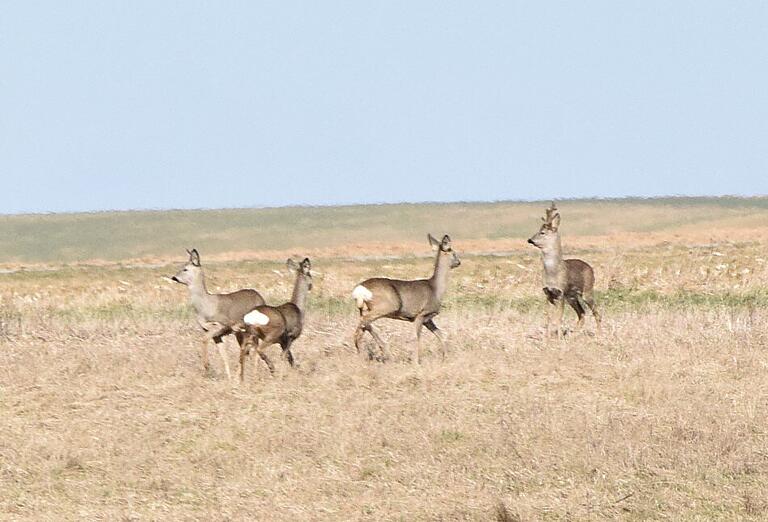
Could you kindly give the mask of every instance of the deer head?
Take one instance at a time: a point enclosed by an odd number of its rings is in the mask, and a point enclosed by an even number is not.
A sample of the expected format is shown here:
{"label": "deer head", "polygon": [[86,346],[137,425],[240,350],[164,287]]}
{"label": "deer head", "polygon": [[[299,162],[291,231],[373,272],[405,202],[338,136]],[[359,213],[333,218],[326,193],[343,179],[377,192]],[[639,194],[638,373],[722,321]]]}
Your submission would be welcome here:
{"label": "deer head", "polygon": [[553,201],[550,207],[545,210],[545,217],[542,218],[542,223],[538,232],[529,238],[527,242],[543,250],[547,250],[555,245],[559,238],[558,231],[560,223],[560,216]]}
{"label": "deer head", "polygon": [[196,249],[188,250],[187,251],[189,258],[188,262],[184,265],[178,273],[170,278],[174,281],[186,285],[190,285],[202,272],[199,253]]}
{"label": "deer head", "polygon": [[443,256],[450,257],[450,268],[452,269],[460,266],[461,262],[456,252],[452,249],[451,240],[448,235],[445,235],[440,242],[430,234],[428,234],[428,240],[433,249],[434,250],[439,252],[438,256]]}
{"label": "deer head", "polygon": [[308,257],[303,259],[300,263],[296,263],[293,259],[289,258],[286,263],[287,266],[290,272],[295,273],[299,279],[299,277],[303,278],[307,281],[307,285],[308,290],[312,290],[312,284],[311,263]]}

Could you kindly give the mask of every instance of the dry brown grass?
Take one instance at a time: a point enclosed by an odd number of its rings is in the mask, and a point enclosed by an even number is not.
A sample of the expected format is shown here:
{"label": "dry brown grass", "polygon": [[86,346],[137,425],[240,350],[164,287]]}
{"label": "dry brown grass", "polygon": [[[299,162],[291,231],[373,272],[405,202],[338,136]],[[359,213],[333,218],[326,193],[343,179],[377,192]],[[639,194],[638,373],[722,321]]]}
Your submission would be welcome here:
{"label": "dry brown grass", "polygon": [[[452,277],[446,310],[436,321],[449,335],[450,354],[443,363],[430,337],[424,365],[414,370],[408,362],[411,325],[380,322],[397,360],[388,364],[361,361],[349,344],[356,317],[347,295],[356,281],[376,273],[412,277],[429,272],[429,258],[355,260],[328,253],[313,264],[318,269],[307,330],[294,347],[300,369],[292,372],[282,360],[275,379],[262,367],[249,366],[245,385],[227,383],[216,356],[213,376],[202,375],[184,289],[162,279],[176,265],[154,268],[88,267],[3,275],[0,289],[0,518],[11,520],[591,520],[620,519],[724,520],[768,518],[768,301],[764,287],[768,277],[763,240],[696,246],[697,238],[656,244],[645,235],[637,244],[601,244],[565,236],[565,247],[595,264],[606,319],[603,337],[577,331],[562,342],[541,339],[540,260],[532,250],[500,256],[466,256]],[[222,260],[206,265],[215,289],[257,285],[273,302],[289,295],[290,279],[278,273],[282,262]],[[480,240],[459,249],[482,251]],[[229,341],[231,365],[237,364],[233,340]]]}

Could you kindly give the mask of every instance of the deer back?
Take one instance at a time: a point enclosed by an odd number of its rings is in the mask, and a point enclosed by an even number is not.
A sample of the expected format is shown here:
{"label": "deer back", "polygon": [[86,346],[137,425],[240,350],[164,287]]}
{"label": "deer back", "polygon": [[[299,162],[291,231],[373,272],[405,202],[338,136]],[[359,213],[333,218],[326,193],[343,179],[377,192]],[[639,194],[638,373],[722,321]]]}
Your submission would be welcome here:
{"label": "deer back", "polygon": [[257,307],[266,303],[257,290],[249,289],[243,289],[235,292],[224,294],[210,294],[212,305],[205,315],[204,319],[208,321],[217,322],[229,326],[241,322],[245,314]]}
{"label": "deer back", "polygon": [[303,314],[294,303],[290,302],[277,306],[261,305],[248,312],[244,318],[244,321],[250,331],[260,338],[270,337],[274,339],[279,339],[284,337],[295,339],[299,337],[303,328]]}
{"label": "deer back", "polygon": [[368,303],[369,308],[376,312],[393,318],[410,320],[426,311],[437,312],[440,308],[429,280],[400,280],[385,278],[371,278],[359,284],[371,292],[374,296]]}

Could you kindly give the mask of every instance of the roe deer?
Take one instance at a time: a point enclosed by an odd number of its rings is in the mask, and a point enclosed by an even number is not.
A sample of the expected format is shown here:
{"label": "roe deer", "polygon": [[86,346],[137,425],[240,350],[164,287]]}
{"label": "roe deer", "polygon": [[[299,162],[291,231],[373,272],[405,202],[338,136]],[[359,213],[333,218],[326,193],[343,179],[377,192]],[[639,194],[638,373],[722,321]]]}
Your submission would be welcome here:
{"label": "roe deer", "polygon": [[238,324],[242,324],[244,315],[257,306],[264,303],[264,298],[254,289],[245,289],[226,294],[212,294],[208,293],[198,251],[194,249],[191,251],[187,250],[189,260],[176,275],[170,278],[174,281],[186,285],[189,289],[192,305],[195,310],[198,323],[205,333],[202,348],[202,359],[204,371],[209,371],[208,345],[211,340],[217,345],[229,380],[231,376],[228,360],[222,341],[222,337],[234,333],[240,347],[243,343],[243,333],[232,328]]}
{"label": "roe deer", "polygon": [[302,333],[308,294],[312,287],[311,265],[309,259],[305,258],[301,263],[297,264],[291,259],[286,260],[289,270],[296,273],[296,277],[291,301],[277,306],[260,305],[255,307],[244,316],[243,321],[246,325],[245,332],[246,337],[245,342],[241,345],[240,362],[240,379],[244,381],[244,370],[246,357],[250,352],[252,346],[259,356],[268,366],[270,373],[274,374],[274,366],[267,356],[264,350],[272,344],[279,343],[290,365],[294,367],[295,363],[291,350],[291,345]]}
{"label": "roe deer", "polygon": [[[562,339],[563,333],[561,328],[565,301],[577,312],[579,327],[583,326],[585,311],[582,301],[589,307],[596,321],[596,329],[599,334],[601,318],[594,300],[593,290],[594,284],[594,273],[592,267],[587,263],[578,259],[563,259],[559,230],[560,216],[553,201],[550,208],[546,210],[546,217],[542,219],[540,230],[527,241],[541,250],[543,262],[544,284],[543,290],[550,304],[556,306],[556,317],[557,337]],[[547,330],[550,331],[552,313],[548,315]]]}
{"label": "roe deer", "polygon": [[433,319],[440,312],[442,299],[447,288],[448,272],[460,265],[460,260],[452,248],[450,238],[446,234],[440,242],[428,234],[428,241],[437,252],[432,278],[420,280],[398,280],[386,278],[372,278],[362,282],[354,288],[352,295],[360,312],[360,320],[355,333],[355,345],[359,354],[361,350],[360,344],[365,332],[369,332],[381,350],[383,359],[390,359],[390,354],[385,344],[374,329],[372,323],[381,317],[414,322],[416,326],[416,343],[412,362],[418,365],[420,354],[420,342],[422,325],[431,331],[439,340],[443,357],[445,356],[445,343]]}

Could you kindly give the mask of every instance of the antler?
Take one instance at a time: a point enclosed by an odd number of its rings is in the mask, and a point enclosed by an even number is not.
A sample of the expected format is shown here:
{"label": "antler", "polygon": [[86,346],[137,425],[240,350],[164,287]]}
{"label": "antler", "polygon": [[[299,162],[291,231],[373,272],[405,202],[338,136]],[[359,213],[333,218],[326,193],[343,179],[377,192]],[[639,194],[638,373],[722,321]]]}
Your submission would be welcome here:
{"label": "antler", "polygon": [[556,215],[557,209],[555,205],[554,201],[552,201],[550,207],[551,208],[546,209],[545,212],[546,216],[543,220],[545,223],[550,224]]}

